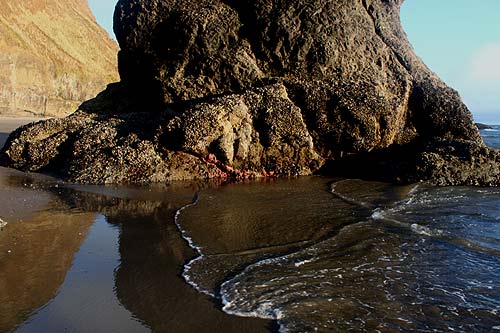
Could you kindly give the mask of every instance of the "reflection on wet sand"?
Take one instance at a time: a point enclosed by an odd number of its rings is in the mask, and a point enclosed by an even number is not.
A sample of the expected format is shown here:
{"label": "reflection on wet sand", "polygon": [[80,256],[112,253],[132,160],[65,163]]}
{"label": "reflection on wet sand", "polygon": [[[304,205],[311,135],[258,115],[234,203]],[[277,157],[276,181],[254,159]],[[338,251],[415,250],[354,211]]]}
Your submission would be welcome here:
{"label": "reflection on wet sand", "polygon": [[99,215],[92,226],[84,243],[74,257],[73,263],[67,275],[56,296],[51,301],[31,315],[28,320],[17,328],[17,332],[29,333],[66,331],[73,332],[102,332],[145,333],[150,330],[141,323],[126,309],[120,303],[115,294],[114,271],[120,261],[117,245],[118,239],[118,228],[108,224],[104,216]]}
{"label": "reflection on wet sand", "polygon": [[85,213],[74,213],[46,211],[37,215],[32,219],[17,223],[9,223],[0,233],[0,331],[5,332],[24,320],[30,313],[46,303],[53,298],[71,266],[75,252],[77,252],[95,218],[95,214]]}
{"label": "reflection on wet sand", "polygon": [[[225,186],[201,191],[198,204],[183,212],[180,221],[182,228],[186,230],[187,234],[197,244],[202,244],[204,254],[224,254],[245,251],[267,247],[283,246],[325,237],[342,224],[341,219],[332,223],[333,217],[325,212],[325,206],[335,207],[331,194],[327,192],[328,184],[331,180],[319,177],[288,180],[282,179],[271,182],[250,182],[246,184],[229,184]],[[348,207],[342,203],[337,209]]]}
{"label": "reflection on wet sand", "polygon": [[99,193],[111,194],[113,190],[109,188],[98,189],[86,187],[87,193],[80,192],[75,202],[81,209],[98,210],[106,215],[108,223],[120,227],[119,249],[120,253],[120,264],[115,277],[116,291],[119,301],[140,320],[154,332],[266,332],[270,322],[256,319],[246,319],[230,316],[220,311],[211,299],[198,293],[187,285],[180,275],[183,266],[194,254],[181,237],[173,221],[175,213],[178,209],[192,201],[200,187],[181,184],[171,187],[145,190],[138,188],[121,189],[119,193],[123,196],[127,192],[127,198],[108,197]]}
{"label": "reflection on wet sand", "polygon": [[[329,183],[333,180],[321,177],[307,177],[295,179],[280,179],[267,182],[250,182],[246,184],[230,184],[218,188],[206,189],[200,193],[198,204],[182,212],[178,221],[186,237],[199,247],[199,256],[187,265],[184,275],[191,285],[200,291],[211,295],[218,294],[219,285],[252,263],[267,257],[273,257],[289,253],[334,235],[345,226],[358,221],[360,217],[350,204],[340,200],[332,200],[332,196],[328,191]],[[350,211],[354,214],[345,214]]]}
{"label": "reflection on wet sand", "polygon": [[[172,223],[164,223],[173,219],[174,211],[170,209],[163,209],[158,211],[153,221],[148,222],[140,217],[127,221],[126,225],[122,223],[122,230],[120,240],[120,251],[122,263],[116,274],[116,284],[118,297],[123,304],[155,332],[265,332],[268,322],[255,319],[246,319],[229,316],[220,311],[214,303],[207,297],[197,292],[186,284],[179,274],[182,270],[182,265],[193,256],[193,252],[188,248],[183,240],[179,238],[178,231]],[[110,218],[111,223],[120,223],[120,219]]]}
{"label": "reflection on wet sand", "polygon": [[[33,234],[38,242],[24,242],[27,248],[39,257],[36,263],[19,256],[15,261],[18,268],[14,275],[23,277],[50,290],[45,298],[37,298],[32,289],[23,287],[27,298],[17,298],[20,305],[16,308],[8,301],[0,301],[12,313],[11,318],[2,319],[2,330],[9,330],[19,325],[19,331],[26,332],[70,330],[74,332],[86,332],[90,328],[99,330],[106,327],[108,331],[133,332],[141,331],[168,332],[268,332],[271,324],[267,320],[239,318],[225,314],[211,299],[197,292],[184,282],[180,275],[183,265],[195,255],[181,237],[173,221],[176,210],[192,201],[200,187],[184,183],[175,186],[126,188],[92,187],[69,185],[47,186],[36,184],[36,188],[45,188],[57,197],[51,203],[49,212],[38,214],[33,223]],[[64,244],[62,235],[53,242],[61,247],[53,248],[54,258],[45,253],[51,249],[43,232],[44,225],[62,226],[59,220],[63,220],[68,229],[67,237],[76,243],[71,249],[61,249]],[[9,224],[12,231],[3,232],[0,237],[11,237],[29,233],[27,221]],[[36,275],[36,269],[47,269],[43,276]],[[12,295],[21,295],[20,291],[12,288]],[[91,231],[81,246],[91,224]],[[47,279],[55,282],[48,287]],[[65,265],[57,263],[65,260]],[[26,315],[32,313],[26,321]]]}
{"label": "reflection on wet sand", "polygon": [[14,222],[23,220],[27,220],[34,217],[36,213],[46,209],[54,199],[53,195],[45,190],[37,188],[34,183],[43,181],[46,183],[55,182],[48,177],[37,175],[31,175],[23,173],[19,171],[4,168],[0,167],[0,218],[8,222]]}
{"label": "reflection on wet sand", "polygon": [[57,292],[71,266],[74,256],[86,237],[87,233],[95,218],[95,214],[72,211],[53,194],[42,188],[53,185],[54,181],[47,177],[27,174],[9,169],[0,168],[0,217],[8,223],[0,232],[0,332],[8,331],[27,318],[31,312],[47,303]]}

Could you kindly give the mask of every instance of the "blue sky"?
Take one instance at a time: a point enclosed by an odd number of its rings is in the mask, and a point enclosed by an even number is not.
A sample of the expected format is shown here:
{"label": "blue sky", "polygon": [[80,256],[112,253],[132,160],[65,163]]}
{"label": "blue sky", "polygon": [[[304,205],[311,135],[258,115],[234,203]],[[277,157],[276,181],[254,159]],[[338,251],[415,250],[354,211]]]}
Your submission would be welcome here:
{"label": "blue sky", "polygon": [[98,23],[106,29],[110,35],[114,38],[113,27],[113,16],[115,4],[117,3],[117,0],[88,0],[90,6]]}
{"label": "blue sky", "polygon": [[500,123],[500,0],[406,0],[401,13],[401,18],[406,32],[417,53],[431,69],[435,72],[448,84],[458,90],[465,102],[473,113],[477,122]]}
{"label": "blue sky", "polygon": [[[500,124],[500,0],[406,0],[402,8],[401,17],[403,25],[417,53],[433,71],[437,73],[445,82],[458,91],[475,116],[476,121]],[[113,36],[112,27],[112,21],[114,6],[117,0],[89,0],[90,5],[99,23]]]}

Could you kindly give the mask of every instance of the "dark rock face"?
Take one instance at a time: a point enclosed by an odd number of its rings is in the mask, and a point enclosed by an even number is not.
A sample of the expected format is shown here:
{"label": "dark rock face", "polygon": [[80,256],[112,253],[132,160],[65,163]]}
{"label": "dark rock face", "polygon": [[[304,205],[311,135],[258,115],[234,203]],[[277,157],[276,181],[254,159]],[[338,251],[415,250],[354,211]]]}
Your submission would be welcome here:
{"label": "dark rock face", "polygon": [[81,182],[143,182],[179,179],[233,176],[307,174],[320,170],[357,177],[368,177],[403,182],[430,180],[440,184],[466,184],[489,185],[499,183],[498,154],[484,147],[470,114],[457,93],[436,77],[414,53],[400,25],[399,10],[402,0],[343,0],[327,2],[319,0],[193,1],[167,0],[119,0],[115,13],[115,31],[120,44],[119,67],[122,82],[109,88],[94,100],[83,104],[79,112],[58,123],[50,122],[25,127],[13,134],[2,155],[3,164],[23,169],[56,173],[69,180]]}

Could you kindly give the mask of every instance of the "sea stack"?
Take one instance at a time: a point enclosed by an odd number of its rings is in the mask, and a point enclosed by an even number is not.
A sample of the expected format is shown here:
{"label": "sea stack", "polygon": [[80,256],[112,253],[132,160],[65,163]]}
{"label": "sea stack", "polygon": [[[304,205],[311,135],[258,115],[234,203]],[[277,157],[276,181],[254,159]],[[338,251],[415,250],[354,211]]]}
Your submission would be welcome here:
{"label": "sea stack", "polygon": [[441,81],[414,52],[401,26],[399,14],[402,0],[284,0],[226,1],[120,0],[115,9],[115,32],[121,49],[118,57],[121,82],[110,86],[94,99],[83,103],[75,113],[65,119],[53,119],[22,127],[12,134],[1,155],[1,165],[20,169],[54,174],[68,181],[86,183],[160,182],[173,180],[236,177],[306,175],[320,172],[344,176],[376,179],[402,183],[425,181],[440,185],[496,185],[500,184],[499,153],[484,146],[470,113],[456,92]]}
{"label": "sea stack", "polygon": [[118,73],[116,69],[116,54],[119,47],[97,23],[86,1],[78,0],[0,0],[0,116],[55,117],[65,116],[72,112],[84,101],[93,97],[110,83],[118,80]]}

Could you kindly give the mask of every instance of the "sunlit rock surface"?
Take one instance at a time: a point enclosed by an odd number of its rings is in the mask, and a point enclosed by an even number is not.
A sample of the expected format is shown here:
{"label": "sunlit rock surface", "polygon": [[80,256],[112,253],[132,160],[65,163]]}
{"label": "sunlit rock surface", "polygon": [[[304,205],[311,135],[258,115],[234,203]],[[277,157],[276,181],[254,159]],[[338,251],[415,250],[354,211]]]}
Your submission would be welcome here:
{"label": "sunlit rock surface", "polygon": [[97,23],[86,1],[68,0],[24,0],[20,1],[10,0],[0,0],[0,115],[23,116],[64,116],[74,111],[81,102],[93,97],[109,83],[118,80],[116,65],[117,45]]}
{"label": "sunlit rock surface", "polygon": [[399,182],[429,181],[442,185],[458,184],[494,185],[499,183],[498,154],[484,146],[470,114],[457,92],[445,85],[415,54],[402,29],[399,18],[400,0],[344,1],[210,1],[120,0],[115,10],[115,31],[121,48],[118,59],[121,83],[109,87],[95,99],[84,103],[75,114],[63,120],[42,122],[16,131],[11,137],[1,157],[2,164],[20,169],[50,173],[71,181],[87,183],[152,182],[182,179],[227,177],[244,178],[265,175],[303,175],[318,172]]}

